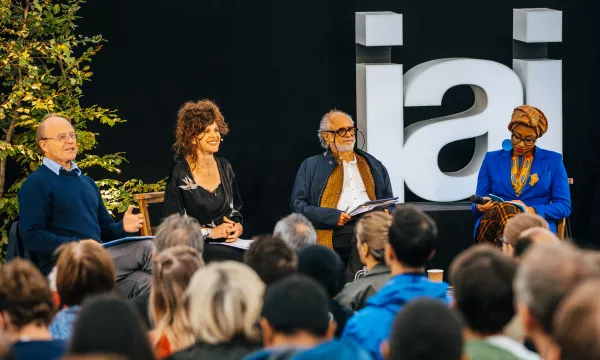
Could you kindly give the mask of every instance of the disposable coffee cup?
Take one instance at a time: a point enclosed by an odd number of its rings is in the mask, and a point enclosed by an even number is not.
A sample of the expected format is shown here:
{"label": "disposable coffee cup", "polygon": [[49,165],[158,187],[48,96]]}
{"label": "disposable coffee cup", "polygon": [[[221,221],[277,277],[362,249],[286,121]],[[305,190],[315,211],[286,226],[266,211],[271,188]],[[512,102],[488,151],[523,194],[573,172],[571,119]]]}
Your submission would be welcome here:
{"label": "disposable coffee cup", "polygon": [[438,269],[432,269],[427,271],[429,279],[434,282],[442,282],[443,280],[443,276],[444,270]]}

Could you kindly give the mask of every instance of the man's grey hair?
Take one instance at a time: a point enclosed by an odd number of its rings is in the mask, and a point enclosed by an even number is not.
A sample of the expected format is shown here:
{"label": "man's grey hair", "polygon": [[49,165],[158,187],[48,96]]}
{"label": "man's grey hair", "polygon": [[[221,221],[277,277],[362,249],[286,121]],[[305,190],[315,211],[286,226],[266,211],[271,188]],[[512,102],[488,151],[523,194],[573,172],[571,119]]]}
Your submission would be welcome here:
{"label": "man's grey hair", "polygon": [[567,294],[584,279],[598,275],[598,270],[585,259],[582,252],[571,245],[566,243],[543,243],[533,245],[525,254],[520,263],[514,283],[515,294],[517,303],[526,305],[534,318],[548,335],[552,335],[552,323],[554,315],[560,303]]}
{"label": "man's grey hair", "polygon": [[323,136],[323,132],[330,130],[330,123],[329,119],[330,115],[334,114],[335,113],[339,113],[343,114],[347,116],[352,120],[352,117],[346,113],[342,111],[334,109],[332,109],[324,115],[321,119],[318,132],[318,137],[321,145],[324,149],[328,149],[328,145],[324,137]]}
{"label": "man's grey hair", "polygon": [[185,215],[173,214],[164,219],[160,226],[159,226],[154,240],[154,244],[157,254],[167,249],[178,245],[182,245],[192,247],[202,254],[204,247],[204,239],[201,232],[201,227],[195,218]]}
{"label": "man's grey hair", "polygon": [[273,235],[281,239],[293,250],[298,250],[304,247],[315,244],[317,236],[315,228],[312,224],[304,215],[297,213],[292,213],[276,223]]}

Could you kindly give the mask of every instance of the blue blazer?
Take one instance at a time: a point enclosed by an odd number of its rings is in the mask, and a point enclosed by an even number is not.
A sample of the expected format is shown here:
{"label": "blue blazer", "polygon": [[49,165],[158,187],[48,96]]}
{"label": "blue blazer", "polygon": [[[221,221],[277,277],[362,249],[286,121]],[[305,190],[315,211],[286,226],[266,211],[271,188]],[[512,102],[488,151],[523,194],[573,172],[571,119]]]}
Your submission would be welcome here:
{"label": "blue blazer", "polygon": [[[529,178],[519,197],[515,193],[511,183],[511,152],[502,150],[488,152],[485,157],[479,173],[476,194],[480,196],[486,196],[490,194],[496,195],[508,201],[513,200],[520,200],[528,206],[533,207],[539,215],[547,220],[552,231],[556,233],[556,223],[562,219],[569,216],[571,212],[571,201],[567,174],[563,163],[561,154],[536,147],[534,158],[530,175],[537,174],[539,180],[531,187]],[[483,213],[477,211],[473,203],[472,210],[477,217],[476,229]]]}

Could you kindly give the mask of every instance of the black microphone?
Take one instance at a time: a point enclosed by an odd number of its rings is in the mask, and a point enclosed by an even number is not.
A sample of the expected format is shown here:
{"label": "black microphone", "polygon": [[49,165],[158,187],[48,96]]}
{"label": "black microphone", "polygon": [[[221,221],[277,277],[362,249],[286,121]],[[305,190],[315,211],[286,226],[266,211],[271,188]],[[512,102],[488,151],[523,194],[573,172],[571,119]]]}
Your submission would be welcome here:
{"label": "black microphone", "polygon": [[479,205],[488,203],[491,200],[485,199],[483,197],[475,195],[472,195],[470,198],[470,200],[472,203],[479,204]]}

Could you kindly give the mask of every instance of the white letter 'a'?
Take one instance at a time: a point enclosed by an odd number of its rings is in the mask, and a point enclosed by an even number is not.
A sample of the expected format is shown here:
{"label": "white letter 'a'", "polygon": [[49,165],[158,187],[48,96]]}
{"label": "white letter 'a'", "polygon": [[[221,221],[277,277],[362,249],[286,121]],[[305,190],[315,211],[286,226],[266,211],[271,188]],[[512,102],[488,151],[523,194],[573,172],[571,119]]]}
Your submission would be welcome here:
{"label": "white letter 'a'", "polygon": [[[486,151],[500,149],[502,141],[509,136],[507,126],[514,108],[523,103],[523,87],[518,77],[510,68],[495,62],[483,60],[457,58],[430,61],[414,67],[404,75],[404,106],[440,106],[445,92],[454,86],[468,84],[473,90],[475,97],[474,105],[466,112],[418,122],[407,127],[404,132],[405,142],[403,148],[395,149],[401,156],[402,173],[407,186],[418,196],[426,200],[443,202],[460,200],[468,197],[475,192],[478,171]],[[470,163],[461,170],[450,173],[443,173],[438,166],[438,154],[443,147],[451,142],[476,137],[476,148]],[[391,184],[397,184],[394,178]]]}

